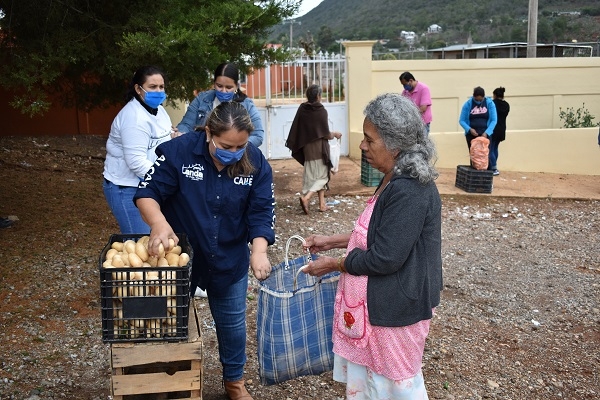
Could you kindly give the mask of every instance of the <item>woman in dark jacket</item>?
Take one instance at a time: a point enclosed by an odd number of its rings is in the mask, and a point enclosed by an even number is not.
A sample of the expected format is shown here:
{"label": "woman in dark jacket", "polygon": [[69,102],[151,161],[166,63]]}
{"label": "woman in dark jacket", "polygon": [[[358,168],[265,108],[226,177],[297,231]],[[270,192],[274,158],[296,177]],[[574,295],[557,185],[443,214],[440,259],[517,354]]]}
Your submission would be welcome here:
{"label": "woman in dark jacket", "polygon": [[490,143],[489,160],[489,169],[493,170],[493,175],[500,175],[497,167],[498,151],[499,143],[505,140],[506,132],[506,119],[510,109],[509,103],[504,100],[505,87],[498,87],[493,92],[493,101],[496,107],[497,117],[497,122],[492,135]]}

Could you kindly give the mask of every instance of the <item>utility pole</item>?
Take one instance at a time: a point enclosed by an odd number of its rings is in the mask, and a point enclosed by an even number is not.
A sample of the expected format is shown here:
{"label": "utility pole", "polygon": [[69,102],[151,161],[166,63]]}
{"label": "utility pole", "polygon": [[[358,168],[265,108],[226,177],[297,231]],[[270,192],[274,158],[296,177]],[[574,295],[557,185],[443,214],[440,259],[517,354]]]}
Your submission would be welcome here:
{"label": "utility pole", "polygon": [[294,19],[289,19],[291,20],[286,20],[282,22],[285,24],[290,24],[290,46],[289,44],[290,51],[291,51],[293,44],[293,24],[296,24],[301,25],[301,21],[297,21]]}
{"label": "utility pole", "polygon": [[537,52],[537,33],[538,11],[538,0],[529,0],[528,26],[527,47],[527,58],[536,58]]}

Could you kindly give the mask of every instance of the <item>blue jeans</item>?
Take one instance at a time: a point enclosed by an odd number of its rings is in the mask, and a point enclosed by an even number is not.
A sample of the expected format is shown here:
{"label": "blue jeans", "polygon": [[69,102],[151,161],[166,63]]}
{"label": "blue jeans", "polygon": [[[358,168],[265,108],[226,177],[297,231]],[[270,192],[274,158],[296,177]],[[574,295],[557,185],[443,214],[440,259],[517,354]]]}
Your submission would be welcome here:
{"label": "blue jeans", "polygon": [[133,202],[133,198],[137,190],[137,187],[122,186],[116,185],[111,182],[104,179],[103,184],[103,191],[108,204],[119,225],[120,230],[122,234],[150,234],[150,227],[144,222],[138,209]]}
{"label": "blue jeans", "polygon": [[491,170],[496,170],[497,168],[498,151],[499,145],[500,142],[492,140],[490,140],[489,151],[489,164],[488,169]]}
{"label": "blue jeans", "polygon": [[229,286],[226,290],[217,292],[208,290],[208,299],[211,313],[215,322],[216,333],[218,342],[220,360],[223,367],[223,379],[228,382],[237,381],[243,378],[243,371],[246,360],[246,301],[248,285],[248,275],[245,275],[240,281]]}

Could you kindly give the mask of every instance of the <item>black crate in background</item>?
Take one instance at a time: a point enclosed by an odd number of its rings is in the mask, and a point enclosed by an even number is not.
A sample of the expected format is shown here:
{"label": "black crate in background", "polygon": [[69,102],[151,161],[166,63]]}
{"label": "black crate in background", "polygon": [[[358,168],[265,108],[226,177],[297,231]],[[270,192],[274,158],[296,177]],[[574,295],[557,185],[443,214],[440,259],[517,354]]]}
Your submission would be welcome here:
{"label": "black crate in background", "polygon": [[459,165],[457,168],[455,186],[467,192],[474,193],[491,193],[493,186],[493,170],[477,170],[467,165]]}
{"label": "black crate in background", "polygon": [[100,254],[99,260],[102,324],[102,339],[104,343],[163,341],[180,341],[188,339],[188,319],[189,311],[192,249],[185,234],[177,234],[182,251],[190,256],[190,262],[185,267],[143,267],[103,268],[107,253],[114,242],[137,241],[145,235],[139,234],[125,235],[115,234],[110,236],[109,241]]}

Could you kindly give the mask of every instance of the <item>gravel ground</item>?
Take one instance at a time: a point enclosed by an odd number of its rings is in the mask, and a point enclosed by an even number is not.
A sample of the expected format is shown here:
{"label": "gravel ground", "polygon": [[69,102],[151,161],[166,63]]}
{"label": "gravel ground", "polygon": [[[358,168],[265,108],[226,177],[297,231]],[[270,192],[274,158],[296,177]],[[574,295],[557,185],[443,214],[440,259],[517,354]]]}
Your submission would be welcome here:
{"label": "gravel ground", "polygon": [[[430,399],[591,399],[600,398],[600,243],[597,239],[600,228],[599,201],[550,199],[500,198],[489,196],[443,195],[443,252],[445,284],[441,303],[434,318],[423,361],[423,370]],[[102,343],[99,298],[98,256],[111,234],[119,230],[104,201],[100,185],[105,139],[100,137],[24,138],[4,137],[0,139],[0,216],[17,215],[14,227],[0,231],[0,377],[0,399],[109,399],[110,374],[107,345]],[[285,240],[291,235],[328,234],[350,230],[367,197],[337,195],[328,199],[340,201],[330,212],[302,215],[294,193],[280,193],[276,185],[278,242],[269,250],[272,264],[283,260]],[[258,376],[255,335],[257,281],[250,279],[248,306],[248,360],[245,379],[256,400],[343,399],[344,386],[332,381],[331,373],[301,378],[273,386],[261,386]],[[215,336],[206,299],[196,299],[203,329],[204,359],[203,399],[224,399]]]}

